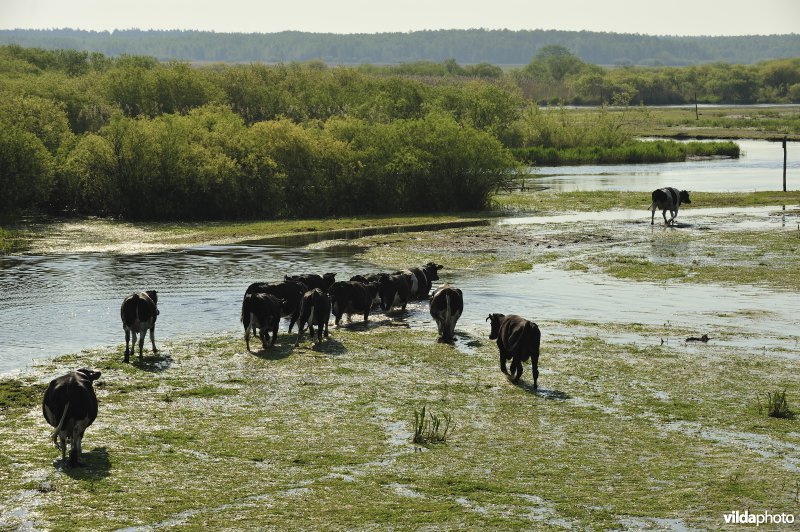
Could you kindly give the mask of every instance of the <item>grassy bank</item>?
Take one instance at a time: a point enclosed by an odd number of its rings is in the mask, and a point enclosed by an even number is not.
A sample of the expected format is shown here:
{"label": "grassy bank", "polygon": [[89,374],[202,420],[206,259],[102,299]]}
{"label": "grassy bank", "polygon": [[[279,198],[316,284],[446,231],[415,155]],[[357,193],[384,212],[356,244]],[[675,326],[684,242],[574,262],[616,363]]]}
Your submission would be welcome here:
{"label": "grassy bank", "polygon": [[[543,213],[602,211],[619,208],[626,209],[648,209],[651,203],[651,192],[609,191],[584,191],[560,192],[549,190],[534,190],[521,193],[517,191],[495,195],[493,201],[496,208],[502,210],[526,212],[545,212]],[[691,192],[692,204],[681,206],[681,210],[702,207],[746,207],[778,205],[800,205],[800,191],[765,191],[745,193]],[[528,181],[529,185],[534,182]]]}
{"label": "grassy bank", "polygon": [[739,146],[732,142],[695,142],[681,143],[674,141],[656,140],[658,141],[631,141],[621,145],[612,147],[600,146],[583,146],[559,149],[559,148],[538,146],[512,149],[512,152],[517,159],[530,165],[549,166],[589,164],[628,164],[673,162],[684,161],[692,157],[723,157],[738,158],[740,154]]}
{"label": "grassy bank", "polygon": [[[0,431],[4,445],[0,455],[0,508],[4,526],[105,529],[132,526],[315,528],[389,526],[404,528],[655,528],[664,523],[701,528],[721,528],[723,512],[738,508],[796,511],[797,421],[773,419],[758,411],[759,393],[786,388],[789,401],[800,396],[793,360],[755,357],[735,349],[668,344],[660,347],[658,339],[675,331],[647,331],[653,340],[621,345],[604,342],[603,324],[581,324],[589,328],[585,336],[561,337],[545,333],[539,392],[509,384],[496,367],[496,349],[481,330],[460,338],[459,343],[473,346],[465,352],[434,342],[434,331],[414,332],[384,327],[362,331],[334,331],[331,342],[318,351],[288,347],[293,337],[281,336],[278,347],[257,355],[246,354],[241,338],[218,338],[166,346],[162,356],[123,366],[121,350],[65,356],[36,369],[31,378],[0,383],[4,390],[16,385],[18,400],[0,409]],[[59,453],[48,444],[48,431],[38,405],[42,381],[81,365],[104,371],[97,385],[101,414],[88,432],[83,446],[88,467],[65,471],[50,464]],[[455,426],[447,442],[426,448],[410,445],[414,411],[425,405],[437,415],[449,414]],[[545,332],[557,325],[541,323]]]}
{"label": "grassy bank", "polygon": [[323,219],[258,221],[246,222],[202,222],[136,223],[97,218],[87,218],[33,223],[8,231],[14,239],[15,247],[6,252],[22,252],[41,253],[71,251],[97,251],[138,252],[205,244],[222,244],[245,241],[305,235],[327,231],[350,230],[364,230],[374,228],[430,225],[475,221],[487,217],[489,213],[462,213],[458,214],[416,215],[394,215]]}
{"label": "grassy bank", "polygon": [[[652,106],[636,108],[644,114],[634,120],[625,120],[636,136],[654,136],[684,138],[732,138],[779,139],[786,136],[791,140],[800,140],[800,105],[792,105],[768,107],[740,106],[701,108],[697,117],[694,106],[688,105],[680,107],[662,107]],[[595,108],[566,109],[566,113],[589,121],[602,111]],[[608,114],[624,116],[631,113],[626,109],[612,109],[607,110]]]}

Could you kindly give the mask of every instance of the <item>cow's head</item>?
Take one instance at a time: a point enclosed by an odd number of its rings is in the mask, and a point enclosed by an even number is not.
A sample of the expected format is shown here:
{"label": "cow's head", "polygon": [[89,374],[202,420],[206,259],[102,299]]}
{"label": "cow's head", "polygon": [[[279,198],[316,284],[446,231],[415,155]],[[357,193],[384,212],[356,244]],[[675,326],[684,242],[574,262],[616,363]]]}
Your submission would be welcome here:
{"label": "cow's head", "polygon": [[681,190],[679,193],[680,202],[683,203],[687,204],[691,204],[691,201],[689,197],[689,192],[685,190]]}
{"label": "cow's head", "polygon": [[439,280],[438,271],[442,269],[444,265],[440,265],[433,262],[429,262],[422,268],[430,281]]}
{"label": "cow's head", "polygon": [[157,307],[158,298],[157,291],[155,290],[148,290],[145,292],[149,298],[153,301],[153,303],[156,307],[156,314],[159,316],[160,312]]}
{"label": "cow's head", "polygon": [[97,371],[90,370],[85,368],[83,368],[76,370],[76,374],[77,373],[91,382],[97,380],[101,376],[101,372]]}
{"label": "cow's head", "polygon": [[487,317],[486,321],[490,322],[491,328],[489,339],[492,340],[496,339],[498,336],[500,324],[505,315],[496,313],[492,313]]}

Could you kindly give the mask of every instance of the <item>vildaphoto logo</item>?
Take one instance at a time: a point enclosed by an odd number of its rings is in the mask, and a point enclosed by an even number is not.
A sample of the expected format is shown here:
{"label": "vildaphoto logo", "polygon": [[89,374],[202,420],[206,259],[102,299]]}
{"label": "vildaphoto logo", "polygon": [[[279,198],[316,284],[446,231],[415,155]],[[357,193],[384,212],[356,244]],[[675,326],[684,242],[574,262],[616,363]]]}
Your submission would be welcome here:
{"label": "vildaphoto logo", "polygon": [[766,511],[759,513],[752,513],[747,510],[743,512],[733,511],[722,515],[726,524],[754,524],[757,526],[764,524],[794,524],[795,520],[794,514],[790,513],[770,513]]}

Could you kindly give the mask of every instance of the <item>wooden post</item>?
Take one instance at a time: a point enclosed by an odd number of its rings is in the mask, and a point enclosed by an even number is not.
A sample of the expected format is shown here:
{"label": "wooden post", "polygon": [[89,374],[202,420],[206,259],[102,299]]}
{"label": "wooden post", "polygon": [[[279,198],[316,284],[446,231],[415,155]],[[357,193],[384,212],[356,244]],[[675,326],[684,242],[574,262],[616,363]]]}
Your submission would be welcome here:
{"label": "wooden post", "polygon": [[784,136],[782,143],[784,153],[783,166],[783,190],[785,193],[787,189],[786,184],[786,178],[787,156],[787,138],[788,137]]}
{"label": "wooden post", "polygon": [[699,116],[697,98],[697,91],[695,90],[694,94],[695,104],[696,120],[699,120]]}

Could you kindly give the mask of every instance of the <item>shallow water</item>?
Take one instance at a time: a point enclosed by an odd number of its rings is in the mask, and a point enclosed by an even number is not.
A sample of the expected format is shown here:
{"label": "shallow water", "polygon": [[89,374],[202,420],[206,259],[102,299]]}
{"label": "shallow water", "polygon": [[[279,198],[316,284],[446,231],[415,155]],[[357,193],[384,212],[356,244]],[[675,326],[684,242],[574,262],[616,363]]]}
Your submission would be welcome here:
{"label": "shallow water", "polygon": [[[138,254],[92,253],[67,253],[32,256],[0,257],[0,373],[21,369],[36,359],[102,346],[117,346],[125,340],[118,311],[123,298],[132,292],[144,289],[158,289],[160,314],[156,328],[156,344],[211,333],[242,334],[239,316],[242,295],[250,282],[281,280],[285,274],[336,272],[338,278],[384,270],[355,258],[356,248],[346,246],[347,239],[366,235],[360,231],[299,236],[286,239]],[[466,308],[457,328],[486,340],[484,318],[491,312],[522,314],[530,319],[553,322],[566,320],[677,325],[714,336],[714,330],[736,327],[742,334],[726,343],[756,348],[785,347],[796,353],[800,302],[796,295],[748,287],[731,288],[711,285],[633,283],[605,276],[538,266],[529,272],[480,278],[451,276],[446,269],[441,272],[442,281],[454,281],[464,290]],[[696,208],[681,210],[680,224],[672,229],[648,224],[649,211],[627,210],[547,216],[505,218],[494,223],[523,225],[619,222],[646,225],[648,231],[795,227],[798,222],[797,209],[791,206],[782,217],[778,206],[746,209],[712,209]],[[666,184],[708,191],[729,178],[736,165],[745,164],[744,174],[758,169],[774,173],[770,142],[743,141],[749,160],[684,163],[683,173],[694,167],[695,187],[676,181],[673,165],[657,165],[654,176],[602,176],[617,187],[648,189]],[[373,311],[374,326],[400,325],[435,331],[425,302],[413,302],[407,313],[387,319],[378,311]],[[736,313],[770,310],[769,318],[740,318]],[[322,239],[343,239],[343,246],[308,245]],[[584,186],[603,187],[591,173],[582,176]],[[472,350],[463,334],[456,346],[468,355]],[[285,334],[286,322],[282,324],[279,342],[295,341]],[[609,333],[609,340],[630,340],[630,335]],[[708,176],[707,184],[698,186],[702,175]]]}
{"label": "shallow water", "polygon": [[[783,150],[781,143],[755,140],[736,140],[744,155],[738,159],[695,160],[682,162],[650,164],[601,165],[538,167],[533,172],[546,177],[537,178],[533,184],[563,191],[617,190],[650,191],[667,185],[681,189],[711,192],[744,192],[782,189]],[[787,142],[787,190],[800,190],[800,142]]]}

